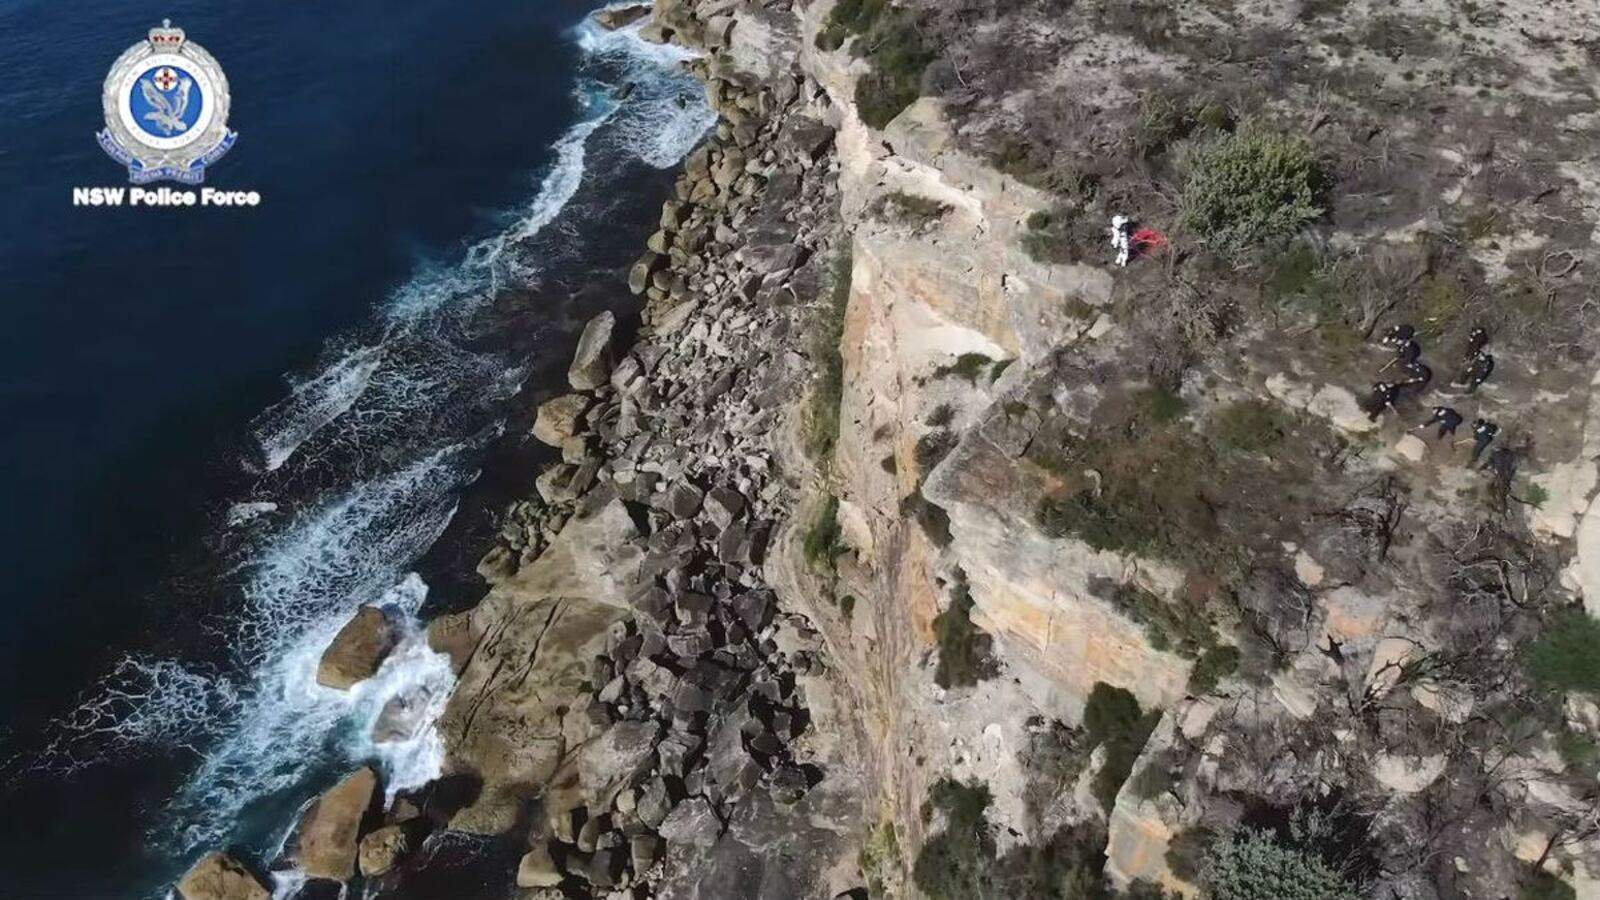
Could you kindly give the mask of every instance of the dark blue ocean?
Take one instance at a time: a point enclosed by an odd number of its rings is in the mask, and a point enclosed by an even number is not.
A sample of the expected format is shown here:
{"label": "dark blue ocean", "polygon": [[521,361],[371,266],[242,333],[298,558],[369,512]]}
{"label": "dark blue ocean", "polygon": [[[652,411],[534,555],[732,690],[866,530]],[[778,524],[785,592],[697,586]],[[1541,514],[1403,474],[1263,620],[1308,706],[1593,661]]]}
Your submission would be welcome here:
{"label": "dark blue ocean", "polygon": [[[376,679],[348,694],[317,688],[312,677],[320,649],[359,604],[382,601],[415,618],[473,600],[472,562],[494,531],[498,503],[531,485],[539,455],[523,438],[532,404],[559,382],[575,332],[597,310],[631,308],[620,274],[642,244],[676,163],[711,123],[697,83],[677,70],[675,54],[586,21],[596,2],[557,0],[475,3],[11,0],[0,6],[0,557],[4,577],[0,669],[0,896],[11,898],[155,898],[204,850],[232,845],[267,869],[304,801],[361,761],[380,764],[392,789],[413,788],[438,772],[441,749],[428,721],[450,690],[450,672],[413,631]],[[256,209],[74,209],[72,188],[126,184],[126,173],[98,148],[102,82],[113,59],[166,17],[215,56],[229,78],[237,146],[209,171],[209,186],[261,192]],[[369,733],[380,708],[398,696],[417,712],[404,739],[375,744]]]}

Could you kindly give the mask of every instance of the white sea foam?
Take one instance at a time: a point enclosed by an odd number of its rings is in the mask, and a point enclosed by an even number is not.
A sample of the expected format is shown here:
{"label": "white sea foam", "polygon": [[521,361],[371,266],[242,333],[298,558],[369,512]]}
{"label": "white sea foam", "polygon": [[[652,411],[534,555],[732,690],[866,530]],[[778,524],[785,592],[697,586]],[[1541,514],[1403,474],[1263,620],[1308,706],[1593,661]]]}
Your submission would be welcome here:
{"label": "white sea foam", "polygon": [[[272,487],[315,467],[314,487],[331,475],[345,485],[275,509],[270,490],[230,509],[229,522],[240,524],[268,512],[232,572],[241,583],[242,604],[237,614],[211,624],[219,644],[237,657],[232,675],[166,660],[127,660],[62,726],[45,763],[65,766],[134,752],[186,748],[195,754],[194,771],[150,837],[174,858],[235,841],[251,810],[302,796],[311,780],[371,759],[381,764],[389,793],[422,785],[438,775],[445,750],[434,725],[455,683],[448,659],[428,649],[417,615],[428,592],[420,577],[405,571],[445,530],[462,487],[476,477],[473,453],[497,433],[482,411],[519,388],[524,369],[470,348],[472,311],[503,286],[525,285],[545,262],[537,257],[587,212],[570,208],[597,159],[610,166],[631,158],[662,168],[673,164],[691,149],[714,120],[698,83],[679,68],[687,52],[641,41],[636,27],[608,33],[588,19],[571,33],[586,57],[577,91],[585,107],[581,118],[552,146],[553,158],[532,198],[499,233],[473,246],[460,263],[422,268],[379,309],[379,337],[330,356],[332,362],[259,417],[253,430]],[[387,605],[405,625],[403,639],[375,676],[342,693],[315,683],[319,655],[363,602]],[[274,896],[289,896],[299,883],[294,872],[278,873]],[[633,84],[625,99],[613,95],[617,77]]]}
{"label": "white sea foam", "polygon": [[640,37],[643,21],[618,29],[606,29],[592,16],[575,28],[574,38],[584,52],[618,67],[634,89],[627,102],[629,110],[609,136],[614,144],[650,166],[663,169],[676,165],[700,140],[716,120],[716,113],[705,103],[703,85],[681,68],[699,54],[672,44],[655,44]]}
{"label": "white sea foam", "polygon": [[267,472],[281,467],[306,440],[351,408],[364,391],[383,360],[382,346],[364,346],[343,355],[330,366],[315,376],[294,386],[289,396],[258,416],[253,429]]}
{"label": "white sea foam", "polygon": [[228,527],[233,528],[245,524],[258,518],[263,515],[274,512],[279,508],[277,502],[265,501],[241,502],[233,504],[229,507],[226,517]]}

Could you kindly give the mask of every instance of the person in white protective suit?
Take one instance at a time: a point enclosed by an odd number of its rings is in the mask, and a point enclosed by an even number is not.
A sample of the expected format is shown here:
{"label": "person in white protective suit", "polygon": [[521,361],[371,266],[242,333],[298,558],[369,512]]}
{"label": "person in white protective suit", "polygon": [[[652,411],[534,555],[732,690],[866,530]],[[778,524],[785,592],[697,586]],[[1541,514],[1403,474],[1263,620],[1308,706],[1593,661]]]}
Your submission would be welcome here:
{"label": "person in white protective suit", "polygon": [[1128,217],[1119,214],[1113,216],[1111,227],[1111,244],[1117,251],[1116,265],[1124,268],[1128,264],[1131,253],[1132,224]]}

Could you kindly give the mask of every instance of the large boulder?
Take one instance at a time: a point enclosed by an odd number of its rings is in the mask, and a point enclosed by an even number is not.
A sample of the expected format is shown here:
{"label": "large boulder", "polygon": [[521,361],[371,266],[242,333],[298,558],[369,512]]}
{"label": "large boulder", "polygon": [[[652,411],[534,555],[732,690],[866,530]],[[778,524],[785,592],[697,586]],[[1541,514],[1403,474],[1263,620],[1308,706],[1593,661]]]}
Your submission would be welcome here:
{"label": "large boulder", "polygon": [[375,807],[379,794],[379,783],[376,773],[369,767],[363,767],[323,794],[301,819],[299,831],[298,858],[302,869],[310,877],[346,881],[355,876],[363,824]]}
{"label": "large boulder", "polygon": [[338,633],[323,654],[317,672],[317,683],[326,687],[346,690],[363,680],[372,676],[397,643],[400,635],[397,624],[386,610],[369,606],[362,608]]}
{"label": "large boulder", "polygon": [[359,843],[359,867],[362,875],[369,878],[380,876],[392,870],[410,849],[410,841],[406,829],[400,825],[391,825],[376,830],[366,835]]}
{"label": "large boulder", "polygon": [[556,887],[562,882],[563,877],[556,865],[545,843],[541,841],[535,844],[520,860],[516,876],[516,886],[523,888]]}
{"label": "large boulder", "polygon": [[271,893],[259,877],[238,861],[223,852],[213,852],[204,857],[193,866],[178,884],[177,892],[181,900],[270,900]]}
{"label": "large boulder", "polygon": [[564,442],[579,433],[581,419],[590,406],[590,399],[580,394],[568,394],[548,400],[539,406],[532,432],[535,438],[552,447],[560,448]]}
{"label": "large boulder", "polygon": [[576,390],[584,391],[597,389],[606,384],[614,361],[612,342],[616,321],[614,314],[609,311],[604,311],[592,318],[584,328],[568,372],[569,383]]}
{"label": "large boulder", "polygon": [[626,6],[603,8],[596,15],[596,21],[603,27],[610,30],[622,28],[637,22],[650,14],[651,8],[649,4],[638,4]]}

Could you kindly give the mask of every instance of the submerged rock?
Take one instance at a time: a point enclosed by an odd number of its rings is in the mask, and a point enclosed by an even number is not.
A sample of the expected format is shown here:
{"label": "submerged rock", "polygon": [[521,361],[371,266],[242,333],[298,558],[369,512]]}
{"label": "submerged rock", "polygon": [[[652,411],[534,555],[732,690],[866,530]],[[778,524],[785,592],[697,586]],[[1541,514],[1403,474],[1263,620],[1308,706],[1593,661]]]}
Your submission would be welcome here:
{"label": "submerged rock", "polygon": [[344,881],[356,875],[359,842],[363,824],[376,804],[379,787],[377,775],[370,767],[363,767],[323,794],[307,812],[300,822],[298,858],[301,867],[309,877]]}
{"label": "submerged rock", "polygon": [[399,629],[389,613],[379,607],[364,607],[340,630],[321,657],[317,673],[317,682],[322,686],[345,690],[373,675],[399,640]]}
{"label": "submerged rock", "polygon": [[241,863],[226,853],[214,852],[204,857],[193,866],[178,884],[177,893],[181,900],[270,900],[271,893],[260,878]]}

